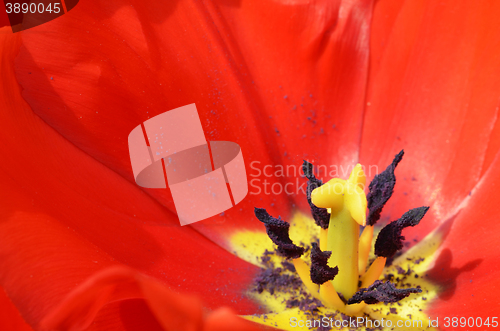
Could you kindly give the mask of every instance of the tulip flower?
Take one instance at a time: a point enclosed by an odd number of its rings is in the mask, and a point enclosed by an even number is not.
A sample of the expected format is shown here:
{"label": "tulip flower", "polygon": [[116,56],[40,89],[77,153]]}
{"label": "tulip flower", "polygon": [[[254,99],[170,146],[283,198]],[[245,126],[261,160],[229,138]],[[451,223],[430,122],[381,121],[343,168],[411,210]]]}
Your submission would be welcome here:
{"label": "tulip flower", "polygon": [[[357,163],[365,166],[367,184],[391,162],[395,154],[404,148],[406,158],[397,166],[394,193],[381,212],[380,225],[399,219],[406,211],[419,206],[431,207],[418,226],[402,230],[408,244],[403,255],[424,247],[429,248],[423,264],[412,260],[418,277],[432,293],[426,301],[421,295],[416,315],[439,320],[439,329],[451,329],[453,321],[475,323],[496,317],[498,265],[496,218],[499,208],[500,127],[497,120],[500,85],[498,5],[497,1],[271,1],[263,2],[238,0],[145,2],[84,0],[62,17],[14,35],[5,27],[0,30],[0,195],[0,328],[7,330],[81,330],[159,330],[178,325],[181,330],[255,329],[235,314],[263,323],[264,317],[290,316],[262,283],[268,266],[280,260],[264,251],[275,248],[253,213],[256,206],[290,223],[290,238],[308,240],[322,233],[311,215],[300,170],[304,159],[317,166],[317,177],[327,181],[337,176],[345,181]],[[126,137],[139,124],[165,111],[196,102],[207,140],[232,140],[241,146],[249,181],[249,195],[238,205],[215,217],[180,228],[169,189],[142,189],[134,183]],[[288,296],[298,289],[284,282],[276,292]],[[282,320],[280,328],[291,328],[289,320]]]}

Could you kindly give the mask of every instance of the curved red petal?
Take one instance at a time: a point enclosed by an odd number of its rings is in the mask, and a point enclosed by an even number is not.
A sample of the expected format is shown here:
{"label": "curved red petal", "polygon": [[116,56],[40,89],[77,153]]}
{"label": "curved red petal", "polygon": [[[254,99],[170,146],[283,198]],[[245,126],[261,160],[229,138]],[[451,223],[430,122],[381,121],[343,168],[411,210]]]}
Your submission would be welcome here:
{"label": "curved red petal", "polygon": [[500,257],[497,250],[500,227],[498,220],[500,209],[498,190],[500,183],[500,173],[498,169],[500,165],[500,152],[471,195],[466,201],[463,208],[455,219],[451,220],[451,228],[440,250],[435,266],[429,273],[429,277],[442,286],[437,299],[430,310],[431,316],[468,317],[482,317],[484,321],[497,315],[497,308],[500,302],[498,285]]}
{"label": "curved red petal", "polygon": [[161,220],[168,224],[176,223],[175,216],[132,184],[87,155],[66,140],[35,115],[21,97],[19,85],[15,82],[12,62],[19,49],[19,35],[0,34],[0,61],[2,76],[0,83],[0,120],[2,127],[0,134],[2,161],[0,165],[0,199],[2,203],[0,229],[0,283],[31,326],[36,326],[39,320],[70,291],[90,275],[107,266],[115,264],[127,265],[153,277],[164,280],[184,291],[197,293],[209,307],[231,306],[241,313],[255,312],[255,304],[242,296],[242,291],[251,281],[256,268],[223,250],[189,227],[148,225],[149,220]]}
{"label": "curved red petal", "polygon": [[156,280],[145,276],[129,268],[121,267],[113,267],[95,274],[76,289],[42,321],[42,328],[62,330],[84,330],[91,324],[98,312],[104,305],[113,302],[136,298],[141,298],[145,300],[149,307],[160,323],[167,330],[172,328],[176,330],[191,331],[202,329],[203,321],[203,314],[201,301],[194,297],[174,293]]}
{"label": "curved red petal", "polygon": [[[93,275],[66,297],[41,323],[42,328],[52,330],[70,330],[74,331],[87,329],[91,324],[102,324],[102,317],[95,319],[103,308],[112,311],[115,307],[104,307],[110,304],[120,303],[122,312],[134,308],[130,315],[141,316],[140,328],[134,327],[132,319],[126,320],[127,330],[134,329],[145,329],[146,323],[150,323],[147,329],[196,331],[201,330],[209,331],[236,330],[248,331],[255,330],[261,330],[256,325],[240,318],[230,308],[220,308],[204,317],[202,302],[196,297],[174,292],[159,282],[153,279],[126,267],[112,267]],[[133,298],[143,299],[147,305],[147,309],[141,308],[141,303]],[[117,325],[108,322],[108,329]]]}
{"label": "curved red petal", "polygon": [[474,3],[450,1],[415,1],[395,2],[382,0],[378,2],[375,9],[371,41],[371,67],[361,149],[361,162],[367,166],[375,166],[381,172],[396,153],[405,148],[405,156],[395,173],[398,179],[394,196],[389,202],[383,213],[392,220],[398,218],[408,209],[425,205],[431,205],[430,212],[418,227],[409,230],[405,233],[409,238],[422,237],[440,222],[455,213],[458,207],[469,194],[489,166],[499,147],[500,127],[497,120],[499,114],[500,62],[496,55],[500,50],[500,27],[496,24],[500,9],[500,4],[493,1]]}
{"label": "curved red petal", "polygon": [[220,308],[210,314],[207,318],[202,331],[231,331],[235,330],[242,331],[253,331],[262,330],[263,328],[257,325],[252,322],[247,321],[238,316],[231,309],[223,307],[225,308]]}
{"label": "curved red petal", "polygon": [[164,329],[156,317],[152,312],[145,300],[141,299],[132,299],[128,300],[114,302],[106,304],[98,313],[87,331],[100,331],[104,330],[115,331],[121,331],[125,330],[130,331],[139,331],[143,330],[154,331],[164,331]]}
{"label": "curved red petal", "polygon": [[10,299],[6,294],[2,287],[0,290],[0,330],[5,331],[33,331],[33,329],[28,325]]}
{"label": "curved red petal", "polygon": [[[288,217],[290,199],[283,190],[286,183],[291,197],[298,196],[300,205],[306,206],[303,181],[298,174],[303,158],[326,165],[350,165],[357,160],[357,148],[360,135],[368,62],[368,38],[372,0],[365,1],[273,2],[232,4],[224,1],[209,2],[161,2],[152,7],[145,3],[114,1],[89,1],[79,4],[71,13],[37,28],[23,32],[23,46],[16,63],[16,71],[26,101],[42,119],[81,149],[133,183],[126,138],[131,130],[146,119],[174,108],[193,102],[197,104],[207,140],[231,140],[241,145],[251,186],[249,195],[241,204],[225,213],[223,218],[217,216],[196,226],[212,239],[223,240],[220,234],[236,228],[263,228],[254,218],[252,212],[254,206],[270,208],[270,212]],[[294,173],[288,177],[262,174],[263,167],[281,165],[293,165]],[[150,194],[170,209],[174,210],[170,192],[148,190]]]}

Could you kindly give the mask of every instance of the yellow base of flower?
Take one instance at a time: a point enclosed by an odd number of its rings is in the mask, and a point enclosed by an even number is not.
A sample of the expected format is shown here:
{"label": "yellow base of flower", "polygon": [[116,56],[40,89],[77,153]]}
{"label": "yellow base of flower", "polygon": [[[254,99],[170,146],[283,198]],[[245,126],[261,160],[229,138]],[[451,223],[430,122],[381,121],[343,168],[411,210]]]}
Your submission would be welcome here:
{"label": "yellow base of flower", "polygon": [[[388,274],[392,274],[398,277],[406,277],[398,274],[400,270],[411,270],[412,274],[404,280],[404,284],[409,284],[413,287],[421,286],[422,293],[415,294],[395,304],[382,304],[368,305],[362,304],[347,306],[345,313],[352,316],[359,316],[363,314],[373,321],[390,320],[394,328],[399,323],[398,330],[435,330],[428,326],[428,317],[424,310],[437,295],[437,287],[429,282],[425,276],[435,258],[435,254],[442,240],[442,234],[437,230],[395,260],[391,266],[385,268],[381,278]],[[308,312],[302,311],[298,308],[287,308],[286,302],[293,297],[292,288],[290,291],[276,292],[272,295],[266,291],[259,293],[251,289],[246,294],[268,310],[268,314],[256,316],[244,316],[246,319],[269,326],[275,327],[286,330],[313,330],[317,327],[306,327],[306,322],[337,314],[337,318],[341,318],[337,310],[321,306],[318,313],[313,316]],[[246,231],[234,234],[231,238],[232,249],[235,254],[248,262],[262,267],[263,265],[260,259],[266,250],[274,251],[275,247],[264,232],[256,232]],[[298,212],[291,220],[290,237],[294,242],[311,242],[312,238],[319,238],[319,228],[314,225],[314,220]],[[271,263],[278,268],[284,260],[278,256],[272,255]],[[422,326],[404,327],[404,323],[416,323],[411,321],[422,321]],[[302,258],[309,264],[309,255],[305,254]],[[361,326],[355,330],[366,330],[365,326]],[[397,314],[391,313],[391,308],[396,309]],[[361,313],[355,313],[362,305]],[[339,330],[350,330],[349,326]],[[416,260],[425,259],[416,264]],[[307,291],[305,285],[303,290]],[[419,276],[415,279],[415,274]]]}

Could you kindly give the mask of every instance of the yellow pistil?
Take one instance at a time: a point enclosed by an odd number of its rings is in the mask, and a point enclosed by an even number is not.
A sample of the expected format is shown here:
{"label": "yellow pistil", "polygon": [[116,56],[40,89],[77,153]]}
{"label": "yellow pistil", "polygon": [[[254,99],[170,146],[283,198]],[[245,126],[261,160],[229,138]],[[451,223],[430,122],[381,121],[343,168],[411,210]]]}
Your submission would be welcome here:
{"label": "yellow pistil", "polygon": [[338,266],[339,272],[333,281],[335,287],[347,300],[356,293],[358,288],[358,268],[357,264],[358,256],[358,246],[357,242],[359,234],[359,226],[352,219],[348,210],[344,208],[338,213],[331,216],[329,228],[327,250],[332,252],[329,262],[329,266],[333,267]]}
{"label": "yellow pistil", "polygon": [[321,250],[323,251],[327,250],[328,234],[328,229],[326,229],[320,228],[319,241],[320,244],[319,245]]}
{"label": "yellow pistil", "polygon": [[358,264],[358,253],[359,225],[365,225],[366,219],[366,209],[367,203],[365,194],[363,190],[366,178],[360,165],[358,163],[352,172],[348,180],[344,180],[336,178],[333,179],[313,191],[311,197],[313,203],[319,208],[331,208],[331,214],[327,239],[327,250],[332,252],[329,262],[330,267],[338,266],[339,272],[333,281],[333,285],[337,291],[343,295],[345,299],[349,299],[357,292],[358,288],[359,269]]}

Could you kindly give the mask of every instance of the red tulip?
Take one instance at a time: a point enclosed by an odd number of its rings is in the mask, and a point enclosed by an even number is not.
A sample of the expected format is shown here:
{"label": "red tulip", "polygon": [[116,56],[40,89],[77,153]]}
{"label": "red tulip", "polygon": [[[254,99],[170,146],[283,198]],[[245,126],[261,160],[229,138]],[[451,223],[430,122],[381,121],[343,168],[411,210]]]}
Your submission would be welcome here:
{"label": "red tulip", "polygon": [[[3,329],[75,328],[90,324],[90,329],[159,329],[185,315],[185,327],[219,329],[214,322],[227,317],[234,330],[241,321],[218,307],[228,306],[241,315],[262,312],[256,303],[244,295],[259,269],[231,254],[231,237],[244,230],[264,231],[262,224],[253,217],[253,206],[263,207],[287,220],[298,210],[308,211],[307,201],[298,186],[305,181],[297,174],[282,176],[276,174],[277,165],[299,168],[305,158],[317,164],[351,168],[356,162],[382,170],[398,150],[405,149],[405,161],[398,167],[396,191],[383,212],[383,218],[393,220],[414,206],[432,206],[421,225],[404,231],[406,238],[419,240],[442,223],[449,227],[429,276],[439,287],[438,296],[426,311],[430,317],[494,317],[498,304],[495,218],[499,208],[495,189],[500,186],[499,166],[500,128],[497,122],[498,111],[500,27],[496,23],[500,8],[498,2],[350,1],[316,1],[256,2],[219,0],[211,3],[195,2],[82,1],[71,12],[51,22],[14,35],[4,28],[0,30],[0,121],[1,161],[0,284],[7,296],[0,295],[0,315]],[[140,189],[133,180],[127,145],[127,134],[142,121],[174,108],[195,102],[208,140],[232,140],[242,147],[251,190],[244,201],[218,217],[180,228],[169,190]],[[289,183],[293,194],[272,194]],[[203,316],[200,302],[213,312]],[[165,297],[177,303],[167,307]],[[174,292],[189,293],[189,297],[180,297]]]}

